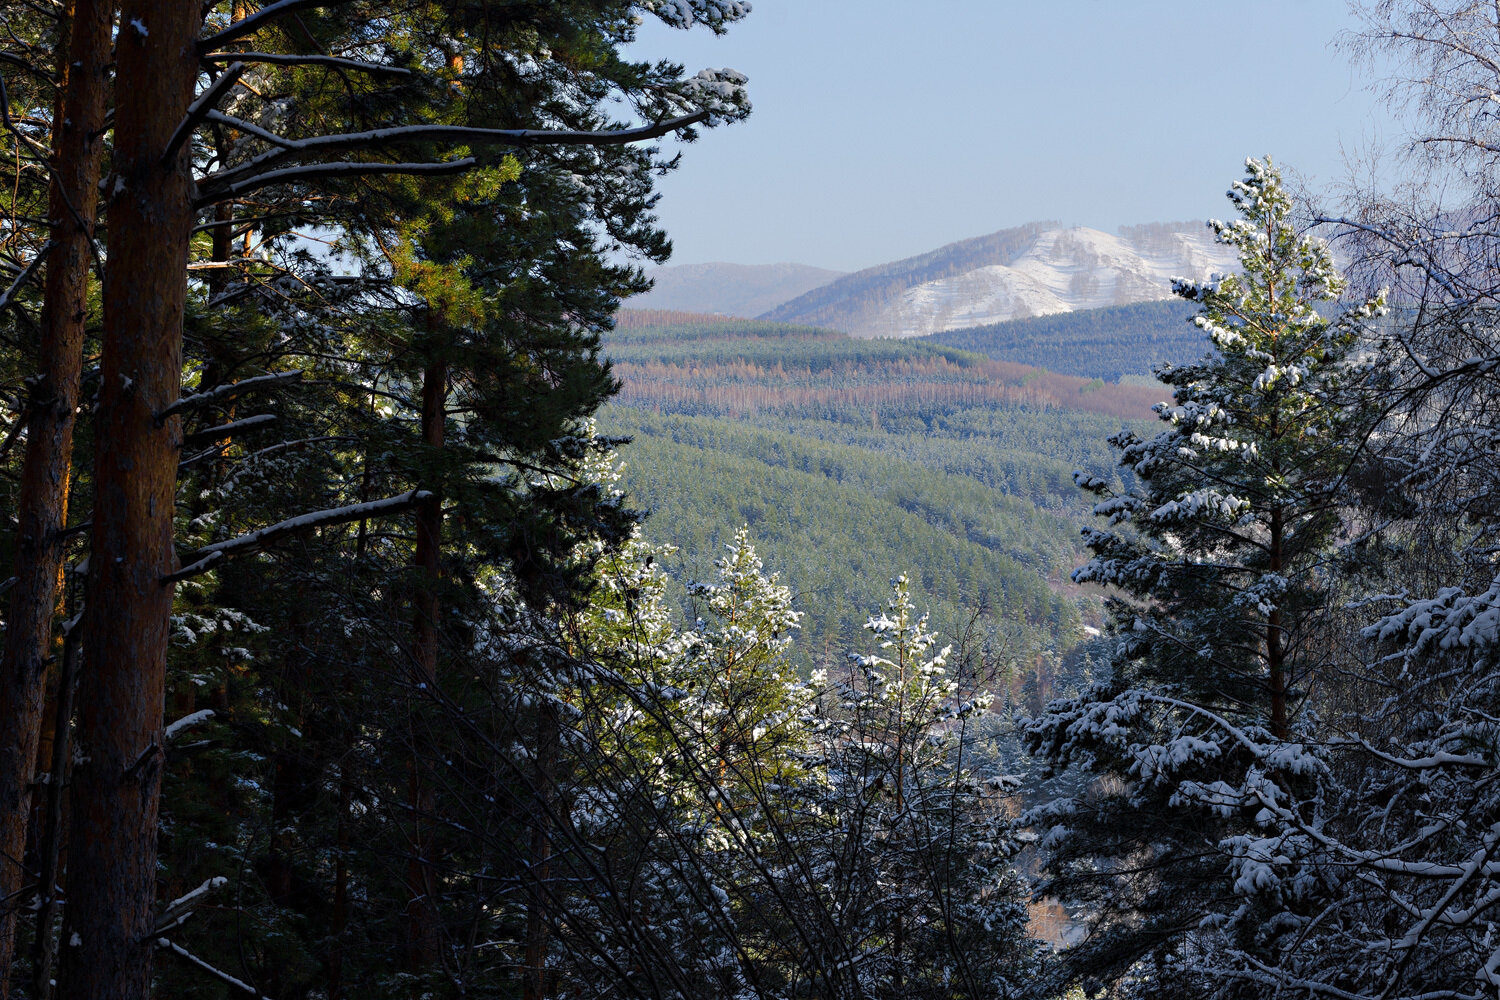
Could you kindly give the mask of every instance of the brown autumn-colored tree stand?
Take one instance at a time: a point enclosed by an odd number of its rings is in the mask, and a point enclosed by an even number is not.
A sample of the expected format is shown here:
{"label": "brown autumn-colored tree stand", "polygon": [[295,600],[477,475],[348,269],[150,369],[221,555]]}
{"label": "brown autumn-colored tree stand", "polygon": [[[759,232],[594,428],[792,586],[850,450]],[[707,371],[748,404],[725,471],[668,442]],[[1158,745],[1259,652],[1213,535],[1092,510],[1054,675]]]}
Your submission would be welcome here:
{"label": "brown autumn-colored tree stand", "polygon": [[59,52],[61,86],[53,120],[53,158],[48,210],[51,238],[46,258],[39,375],[32,394],[18,501],[15,575],[0,662],[0,762],[0,998],[8,996],[18,906],[24,898],[22,864],[29,794],[39,742],[46,672],[61,571],[71,472],[72,439],[79,392],[93,231],[96,213],[105,108],[105,75],[110,41],[111,5],[95,0],[76,0],[62,16],[69,37]]}
{"label": "brown autumn-colored tree stand", "polygon": [[187,143],[168,154],[169,144],[191,101],[199,67],[195,45],[201,24],[201,5],[173,0],[130,0],[121,9],[117,42],[114,174],[106,184],[109,220],[95,476],[96,490],[84,629],[84,665],[78,693],[81,762],[75,770],[69,860],[69,900],[64,921],[59,994],[73,1000],[144,1000],[149,995],[152,965],[157,822],[163,751],[162,694],[173,588],[163,581],[176,567],[172,525],[180,430],[178,417],[158,418],[178,397],[181,377],[181,327],[187,290],[186,265],[193,214]]}

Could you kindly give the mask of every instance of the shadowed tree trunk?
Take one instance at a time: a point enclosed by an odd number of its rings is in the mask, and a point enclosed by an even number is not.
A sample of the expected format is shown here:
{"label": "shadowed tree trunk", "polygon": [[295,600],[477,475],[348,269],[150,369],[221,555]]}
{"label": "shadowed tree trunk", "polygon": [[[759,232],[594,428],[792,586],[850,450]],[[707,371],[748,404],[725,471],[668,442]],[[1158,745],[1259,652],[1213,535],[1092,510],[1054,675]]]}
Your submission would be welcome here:
{"label": "shadowed tree trunk", "polygon": [[[438,960],[440,941],[436,903],[437,892],[436,875],[431,860],[430,816],[435,806],[431,789],[422,779],[422,770],[429,762],[424,758],[424,724],[419,706],[425,691],[430,691],[437,682],[437,668],[441,532],[442,526],[441,493],[433,482],[430,496],[416,507],[416,538],[413,559],[415,568],[414,683],[423,690],[415,693],[411,724],[410,803],[412,831],[407,879],[409,892],[407,938],[408,966],[414,970],[432,965]],[[435,360],[423,370],[422,440],[434,468],[443,445],[448,370],[445,361]]]}
{"label": "shadowed tree trunk", "polygon": [[78,739],[85,761],[75,769],[69,854],[69,901],[65,916],[59,994],[73,1000],[144,1000],[149,994],[152,962],[157,825],[162,756],[165,665],[173,588],[162,581],[175,567],[172,521],[181,432],[179,418],[156,419],[179,395],[187,255],[193,215],[187,144],[168,160],[163,154],[192,99],[198,66],[195,43],[201,23],[201,5],[173,0],[130,0],[121,9],[117,53],[114,172],[110,195],[93,526],[84,629],[84,667],[79,689]]}
{"label": "shadowed tree trunk", "polygon": [[550,897],[552,834],[550,819],[556,806],[557,765],[559,754],[560,729],[556,706],[545,699],[540,699],[537,720],[537,751],[535,769],[536,793],[540,799],[534,811],[528,872],[532,888],[527,907],[524,1000],[546,1000],[550,993],[550,981],[546,962],[549,939],[548,908]]}
{"label": "shadowed tree trunk", "polygon": [[81,371],[91,252],[102,150],[111,6],[98,0],[77,0],[63,15],[69,38],[60,48],[62,85],[53,123],[53,170],[49,193],[50,248],[47,252],[38,379],[32,394],[18,500],[15,575],[0,662],[0,700],[7,708],[0,716],[0,997],[6,997],[23,879],[22,861],[30,790],[40,734],[46,670],[61,569],[71,467],[72,442]]}

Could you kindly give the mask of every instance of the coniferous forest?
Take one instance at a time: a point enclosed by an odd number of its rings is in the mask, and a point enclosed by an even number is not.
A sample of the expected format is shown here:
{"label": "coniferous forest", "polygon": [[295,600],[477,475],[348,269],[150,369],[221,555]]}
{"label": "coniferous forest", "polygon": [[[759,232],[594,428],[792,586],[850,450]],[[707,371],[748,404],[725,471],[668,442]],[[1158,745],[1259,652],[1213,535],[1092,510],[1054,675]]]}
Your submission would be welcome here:
{"label": "coniferous forest", "polygon": [[[641,23],[723,35],[752,13],[742,0],[223,0],[4,0],[0,38],[0,1000],[519,998],[526,1000],[1046,1000],[1070,998],[1481,1000],[1500,991],[1500,131],[1500,17],[1493,4],[1389,0],[1365,8],[1355,54],[1400,69],[1389,95],[1413,120],[1402,185],[1294,193],[1279,161],[1226,153],[1227,214],[1208,225],[1239,268],[1162,290],[1175,301],[890,341],[765,320],[621,310],[672,248],[655,214],[657,180],[751,112],[745,76],[634,56]],[[811,294],[832,323],[853,308],[834,284]],[[940,254],[913,260],[941,276],[963,263]]]}

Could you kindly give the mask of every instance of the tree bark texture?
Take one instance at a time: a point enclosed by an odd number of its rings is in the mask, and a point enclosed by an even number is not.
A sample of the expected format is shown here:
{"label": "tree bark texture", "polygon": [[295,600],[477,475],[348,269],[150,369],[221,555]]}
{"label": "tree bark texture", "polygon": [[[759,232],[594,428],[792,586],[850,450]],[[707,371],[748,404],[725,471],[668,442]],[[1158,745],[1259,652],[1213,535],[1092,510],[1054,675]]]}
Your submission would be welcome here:
{"label": "tree bark texture", "polygon": [[59,994],[73,1000],[144,1000],[149,995],[152,964],[157,824],[162,771],[165,667],[173,589],[162,580],[175,569],[172,520],[181,431],[179,418],[156,419],[179,395],[187,256],[193,216],[187,145],[168,161],[163,154],[192,97],[199,64],[195,44],[201,24],[201,5],[173,0],[130,0],[122,6],[117,44],[114,176],[105,184],[110,201],[95,475],[96,493],[84,628],[84,666],[78,694],[78,738],[84,761],[74,771],[68,863],[69,901],[65,914]]}
{"label": "tree bark texture", "polygon": [[112,6],[97,0],[76,0],[63,16],[69,38],[60,55],[62,88],[54,113],[52,174],[48,207],[51,241],[46,260],[38,379],[32,394],[18,500],[15,575],[0,661],[0,699],[7,708],[0,716],[0,998],[6,997],[24,874],[22,864],[28,807],[41,727],[46,670],[61,573],[71,471],[72,442],[79,391],[93,232],[102,156],[105,107],[105,68],[108,62]]}

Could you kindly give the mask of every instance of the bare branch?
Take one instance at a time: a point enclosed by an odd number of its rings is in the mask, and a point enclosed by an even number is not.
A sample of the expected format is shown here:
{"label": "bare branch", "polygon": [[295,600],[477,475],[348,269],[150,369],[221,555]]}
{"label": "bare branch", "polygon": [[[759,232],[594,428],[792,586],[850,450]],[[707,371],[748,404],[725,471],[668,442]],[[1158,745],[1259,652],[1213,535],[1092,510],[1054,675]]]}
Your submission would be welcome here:
{"label": "bare branch", "polygon": [[[526,147],[552,145],[580,145],[599,146],[627,144],[656,138],[702,122],[710,116],[710,111],[704,111],[637,128],[596,131],[501,129],[443,125],[418,125],[386,128],[290,141],[281,148],[264,153],[239,166],[209,174],[200,181],[201,205],[251,188],[240,186],[248,180],[257,188],[269,174],[256,176],[258,172],[297,155],[366,149],[411,142],[429,142]],[[311,166],[330,168],[337,164],[316,164]],[[353,167],[370,165],[348,164]]]}
{"label": "bare branch", "polygon": [[200,209],[222,201],[235,199],[251,191],[274,184],[331,177],[356,177],[386,174],[425,175],[442,175],[466,172],[478,163],[473,157],[440,162],[412,163],[353,162],[309,164],[278,170],[231,185],[202,196],[195,201],[195,208]]}

